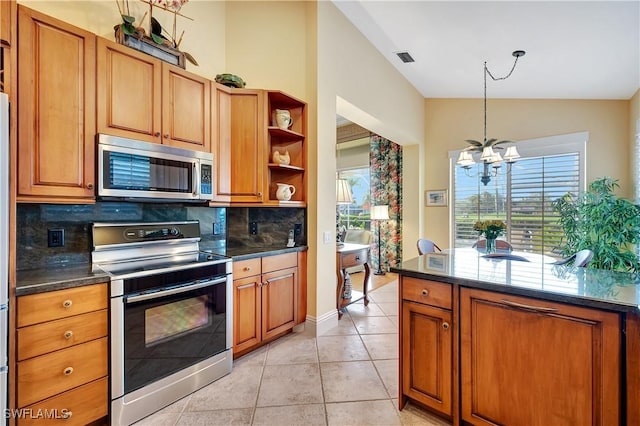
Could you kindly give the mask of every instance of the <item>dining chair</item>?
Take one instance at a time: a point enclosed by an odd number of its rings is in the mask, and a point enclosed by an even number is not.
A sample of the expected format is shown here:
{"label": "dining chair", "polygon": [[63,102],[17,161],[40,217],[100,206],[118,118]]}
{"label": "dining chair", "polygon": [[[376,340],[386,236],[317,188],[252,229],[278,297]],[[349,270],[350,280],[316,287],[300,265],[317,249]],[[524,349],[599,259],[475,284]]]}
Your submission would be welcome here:
{"label": "dining chair", "polygon": [[573,262],[573,266],[582,267],[586,267],[592,259],[594,255],[593,251],[587,249],[583,249],[566,258],[561,259],[552,263],[555,265],[564,265]]}
{"label": "dining chair", "polygon": [[[512,245],[508,242],[509,241],[497,239],[495,242],[495,248],[498,250],[505,250],[512,251],[513,249]],[[473,243],[472,248],[481,249],[485,249],[486,247],[486,239],[481,239]]]}
{"label": "dining chair", "polygon": [[420,256],[426,253],[432,253],[438,251],[442,251],[436,243],[431,240],[427,239],[420,238],[417,242],[417,248]]}

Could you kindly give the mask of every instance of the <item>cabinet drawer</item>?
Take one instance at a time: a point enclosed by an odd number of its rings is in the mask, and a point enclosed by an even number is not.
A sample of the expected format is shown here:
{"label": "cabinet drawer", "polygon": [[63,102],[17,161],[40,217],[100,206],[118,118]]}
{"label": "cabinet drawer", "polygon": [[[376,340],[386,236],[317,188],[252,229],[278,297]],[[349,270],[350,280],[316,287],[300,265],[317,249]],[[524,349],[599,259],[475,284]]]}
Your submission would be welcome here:
{"label": "cabinet drawer", "polygon": [[341,257],[342,269],[359,265],[364,265],[368,260],[368,255],[369,249],[363,249],[356,252],[345,254]]}
{"label": "cabinet drawer", "polygon": [[79,386],[107,375],[107,337],[23,361],[17,362],[17,407],[24,407],[75,387]]}
{"label": "cabinet drawer", "polygon": [[[108,379],[105,377],[100,379],[66,392],[60,394],[28,407],[34,415],[38,413],[44,413],[47,409],[49,414],[54,410],[53,414],[58,416],[56,419],[39,418],[26,418],[18,420],[17,424],[21,426],[42,425],[54,425],[58,424],[66,426],[79,426],[84,425],[101,418],[107,415],[108,407],[107,399],[108,397]],[[59,418],[66,414],[68,418]]]}
{"label": "cabinet drawer", "polygon": [[262,260],[262,273],[266,273],[286,268],[297,267],[297,253],[293,252],[294,253],[287,253],[278,255],[263,257]]}
{"label": "cabinet drawer", "polygon": [[17,329],[18,362],[23,360],[47,353],[107,336],[107,327],[108,323],[107,310],[101,310],[54,321],[47,322]]}
{"label": "cabinet drawer", "polygon": [[414,301],[420,303],[436,306],[447,309],[452,309],[452,289],[451,285],[408,277],[402,277],[403,299]]}
{"label": "cabinet drawer", "polygon": [[22,327],[42,322],[58,319],[107,308],[107,284],[93,285],[23,296],[17,298],[17,326]]}
{"label": "cabinet drawer", "polygon": [[255,258],[239,261],[233,261],[233,279],[239,279],[261,274],[261,263],[260,258]]}

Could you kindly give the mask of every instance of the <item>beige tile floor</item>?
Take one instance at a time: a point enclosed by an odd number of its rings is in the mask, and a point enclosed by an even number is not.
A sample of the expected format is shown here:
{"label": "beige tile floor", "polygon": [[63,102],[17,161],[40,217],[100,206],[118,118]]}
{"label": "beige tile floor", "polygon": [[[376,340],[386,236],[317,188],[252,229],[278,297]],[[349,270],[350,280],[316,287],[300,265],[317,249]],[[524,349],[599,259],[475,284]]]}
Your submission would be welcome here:
{"label": "beige tile floor", "polygon": [[[397,278],[392,274],[386,279],[391,281],[381,286],[380,277],[372,282],[371,301],[366,308],[362,302],[351,304],[337,326],[324,335],[316,337],[304,333],[292,333],[236,360],[230,374],[140,421],[137,425],[388,425],[414,425],[445,426],[449,424],[410,404],[403,411],[398,411],[398,321]],[[360,273],[352,275],[355,289],[362,280]]]}

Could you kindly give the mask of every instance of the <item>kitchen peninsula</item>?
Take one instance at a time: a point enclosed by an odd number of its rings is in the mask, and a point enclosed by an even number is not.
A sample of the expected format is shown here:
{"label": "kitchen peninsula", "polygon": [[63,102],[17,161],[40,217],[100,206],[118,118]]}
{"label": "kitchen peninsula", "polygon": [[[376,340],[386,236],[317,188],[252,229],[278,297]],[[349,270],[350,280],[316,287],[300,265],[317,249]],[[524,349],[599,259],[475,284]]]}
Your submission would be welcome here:
{"label": "kitchen peninsula", "polygon": [[454,425],[466,422],[476,425],[501,424],[604,424],[608,425],[633,424],[638,415],[640,371],[637,349],[640,342],[640,280],[634,275],[608,271],[552,265],[547,257],[519,252],[526,261],[489,258],[472,249],[456,249],[448,253],[430,253],[407,261],[391,270],[400,274],[400,374],[399,389],[400,407],[412,400],[453,421]]}

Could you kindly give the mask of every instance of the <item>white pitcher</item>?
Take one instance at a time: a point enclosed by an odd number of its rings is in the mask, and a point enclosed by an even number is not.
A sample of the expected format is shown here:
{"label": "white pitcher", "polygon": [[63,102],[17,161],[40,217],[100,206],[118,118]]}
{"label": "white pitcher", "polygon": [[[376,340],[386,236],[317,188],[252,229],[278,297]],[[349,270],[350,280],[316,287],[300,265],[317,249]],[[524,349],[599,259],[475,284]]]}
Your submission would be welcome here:
{"label": "white pitcher", "polygon": [[293,121],[290,115],[290,111],[286,110],[276,109],[275,111],[276,125],[281,129],[287,130],[293,123]]}
{"label": "white pitcher", "polygon": [[277,188],[276,192],[276,196],[278,200],[282,201],[286,201],[290,200],[293,194],[295,194],[296,189],[293,185],[282,183],[277,183],[278,188]]}

